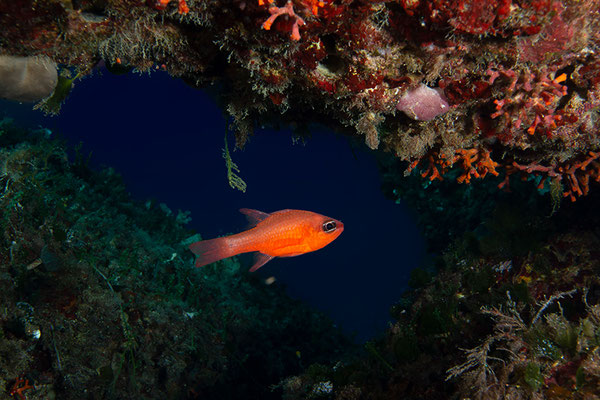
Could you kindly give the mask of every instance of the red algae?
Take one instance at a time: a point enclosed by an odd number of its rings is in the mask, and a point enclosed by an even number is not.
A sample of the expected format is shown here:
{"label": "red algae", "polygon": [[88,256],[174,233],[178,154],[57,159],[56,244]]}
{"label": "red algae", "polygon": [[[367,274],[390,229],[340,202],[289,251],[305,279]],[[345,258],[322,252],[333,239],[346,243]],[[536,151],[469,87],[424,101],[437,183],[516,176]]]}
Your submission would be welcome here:
{"label": "red algae", "polygon": [[[367,1],[267,0],[138,2],[131,0],[113,0],[70,3],[56,0],[47,0],[30,7],[16,7],[7,1],[0,5],[0,25],[8,27],[0,33],[2,52],[9,55],[46,55],[62,67],[75,70],[81,79],[101,61],[143,71],[160,69],[201,86],[227,81],[218,95],[231,113],[239,146],[244,144],[253,126],[273,122],[273,114],[284,124],[300,120],[327,121],[330,127],[358,136],[369,136],[368,143],[411,163],[425,161],[436,154],[455,155],[462,149],[485,149],[501,167],[510,169],[513,161],[521,165],[555,165],[584,159],[589,152],[599,152],[600,94],[597,50],[600,46],[600,19],[596,1],[541,0],[513,1],[437,0]],[[411,98],[416,88],[438,88],[443,93],[427,111]],[[397,110],[405,110],[411,118],[402,118]],[[373,112],[378,118],[363,118]]]}

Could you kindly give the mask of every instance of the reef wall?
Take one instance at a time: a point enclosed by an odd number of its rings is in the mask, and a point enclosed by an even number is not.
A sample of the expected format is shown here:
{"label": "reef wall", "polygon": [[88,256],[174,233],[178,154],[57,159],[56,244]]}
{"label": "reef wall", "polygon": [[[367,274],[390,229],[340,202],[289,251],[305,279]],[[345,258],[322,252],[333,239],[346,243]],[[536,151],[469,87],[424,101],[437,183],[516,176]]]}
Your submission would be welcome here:
{"label": "reef wall", "polygon": [[200,269],[193,268],[193,256],[185,245],[199,237],[183,227],[190,217],[186,212],[172,212],[164,204],[132,202],[117,174],[111,168],[96,173],[87,167],[88,158],[79,153],[70,162],[61,143],[48,137],[49,130],[26,131],[3,119],[0,123],[0,316],[0,392],[18,399],[169,399],[280,398],[280,393],[270,388],[286,376],[303,370],[304,366],[316,362],[332,362],[348,349],[349,342],[325,316],[289,298],[278,285],[268,286],[257,277],[249,276],[234,259]]}
{"label": "reef wall", "polygon": [[560,194],[572,200],[589,192],[590,182],[600,180],[598,109],[600,105],[599,8],[598,0],[513,0],[475,1],[415,0],[385,1],[349,0],[239,0],[229,1],[207,0],[31,0],[0,3],[0,55],[5,56],[44,56],[60,66],[58,91],[38,105],[48,112],[56,112],[73,82],[91,73],[97,63],[105,63],[114,71],[163,69],[197,87],[213,87],[223,108],[233,121],[238,146],[242,146],[257,124],[287,124],[302,133],[310,123],[319,123],[362,138],[370,148],[383,148],[407,163],[407,173],[416,167],[424,179],[441,179],[451,169],[462,171],[456,178],[462,183],[492,175],[502,176],[501,188],[508,190],[512,176],[537,179],[537,186],[553,185]]}

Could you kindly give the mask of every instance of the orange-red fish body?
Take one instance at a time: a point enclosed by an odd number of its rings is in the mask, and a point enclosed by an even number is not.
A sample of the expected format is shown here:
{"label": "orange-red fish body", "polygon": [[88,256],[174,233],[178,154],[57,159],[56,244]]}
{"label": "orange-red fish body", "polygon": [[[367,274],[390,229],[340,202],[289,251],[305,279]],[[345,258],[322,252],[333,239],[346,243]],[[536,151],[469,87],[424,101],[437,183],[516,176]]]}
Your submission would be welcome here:
{"label": "orange-red fish body", "polygon": [[288,257],[295,256],[321,249],[333,241],[342,233],[344,226],[342,222],[313,212],[300,210],[283,210],[268,214],[256,210],[240,209],[255,226],[248,230],[240,233],[225,237],[193,243],[189,248],[199,257],[196,261],[196,266],[200,267],[222,259],[243,253],[252,252],[258,252],[255,263],[250,271],[254,271],[275,257]]}

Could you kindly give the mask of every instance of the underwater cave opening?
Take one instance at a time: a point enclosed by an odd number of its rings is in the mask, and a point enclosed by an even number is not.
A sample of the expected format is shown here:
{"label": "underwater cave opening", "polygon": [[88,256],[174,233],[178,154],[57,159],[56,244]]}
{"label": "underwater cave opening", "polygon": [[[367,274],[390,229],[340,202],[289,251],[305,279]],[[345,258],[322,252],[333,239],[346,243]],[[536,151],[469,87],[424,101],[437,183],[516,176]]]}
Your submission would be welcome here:
{"label": "underwater cave opening", "polygon": [[[320,129],[313,130],[307,142],[294,144],[290,131],[259,130],[242,151],[232,151],[232,157],[241,170],[240,175],[248,185],[246,194],[229,187],[222,153],[225,122],[222,112],[208,95],[160,72],[150,75],[113,75],[103,69],[93,77],[78,81],[58,117],[47,117],[25,105],[2,102],[3,116],[12,117],[18,124],[45,127],[66,140],[72,150],[82,141],[81,153],[92,153],[91,166],[113,167],[120,174],[133,197],[142,202],[151,198],[175,211],[190,210],[192,221],[187,225],[207,238],[238,232],[245,228],[244,217],[238,212],[239,208],[253,208],[268,212],[288,208],[307,209],[344,221],[345,231],[341,237],[325,249],[301,256],[273,261],[257,272],[264,278],[274,276],[279,284],[284,284],[289,294],[328,314],[334,322],[360,343],[382,333],[391,318],[388,311],[406,289],[410,271],[422,263],[425,252],[424,240],[406,206],[386,199],[380,189],[380,176],[373,152],[361,144],[359,149],[345,137]],[[249,268],[252,260],[242,257],[242,262]]]}

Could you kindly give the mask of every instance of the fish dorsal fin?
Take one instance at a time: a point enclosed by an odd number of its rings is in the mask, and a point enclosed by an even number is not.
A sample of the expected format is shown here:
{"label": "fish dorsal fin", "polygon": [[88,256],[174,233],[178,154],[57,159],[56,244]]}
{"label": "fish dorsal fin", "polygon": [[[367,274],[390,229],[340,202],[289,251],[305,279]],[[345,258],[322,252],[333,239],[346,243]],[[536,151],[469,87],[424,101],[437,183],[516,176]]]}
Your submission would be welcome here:
{"label": "fish dorsal fin", "polygon": [[255,226],[260,222],[267,218],[270,214],[266,213],[257,210],[251,209],[243,208],[239,210],[239,211],[244,214],[247,218],[249,223],[250,228]]}
{"label": "fish dorsal fin", "polygon": [[256,252],[254,258],[254,264],[250,269],[249,271],[252,272],[256,271],[258,269],[274,258],[275,257],[271,256],[258,252]]}

